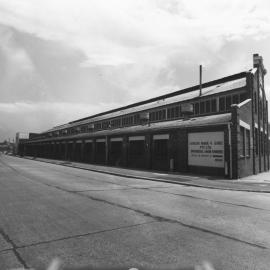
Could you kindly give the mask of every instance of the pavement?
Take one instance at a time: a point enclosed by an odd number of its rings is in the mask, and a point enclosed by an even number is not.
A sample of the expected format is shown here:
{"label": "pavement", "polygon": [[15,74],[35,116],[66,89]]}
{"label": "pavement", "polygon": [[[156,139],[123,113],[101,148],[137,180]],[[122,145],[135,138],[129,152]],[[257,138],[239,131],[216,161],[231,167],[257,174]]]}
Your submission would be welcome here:
{"label": "pavement", "polygon": [[125,265],[127,270],[132,267],[154,269],[179,269],[192,266],[206,260],[211,262],[217,270],[252,270],[256,269],[268,270],[270,263],[270,195],[266,193],[253,193],[238,191],[203,188],[172,183],[120,176],[43,162],[9,156],[0,156],[0,269],[6,270],[16,267],[43,269],[55,257],[61,258],[66,266],[118,267]]}
{"label": "pavement", "polygon": [[174,173],[167,173],[148,171],[142,170],[138,170],[107,166],[92,164],[73,162],[66,161],[41,158],[23,157],[33,160],[55,164],[70,167],[78,168],[86,170],[98,172],[113,175],[131,178],[142,179],[153,181],[159,181],[163,182],[179,184],[189,186],[199,187],[211,189],[231,190],[238,191],[255,192],[270,193],[270,171],[250,176],[236,180],[225,179],[223,178],[211,176]]}

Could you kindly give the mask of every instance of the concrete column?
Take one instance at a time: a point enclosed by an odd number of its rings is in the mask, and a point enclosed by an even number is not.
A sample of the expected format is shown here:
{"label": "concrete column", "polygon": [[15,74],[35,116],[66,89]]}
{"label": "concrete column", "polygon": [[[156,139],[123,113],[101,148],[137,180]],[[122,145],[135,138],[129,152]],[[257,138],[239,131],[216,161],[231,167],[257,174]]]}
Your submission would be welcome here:
{"label": "concrete column", "polygon": [[151,148],[152,142],[152,136],[151,134],[147,134],[145,137],[145,147],[146,163],[146,169],[151,169],[152,165],[151,167],[151,158],[152,150],[151,152],[152,146]]}
{"label": "concrete column", "polygon": [[123,136],[122,150],[122,154],[123,160],[122,162],[124,167],[128,167],[128,136],[126,135]]}
{"label": "concrete column", "polygon": [[76,144],[76,140],[74,140],[72,144],[72,150],[71,157],[71,161],[74,161],[75,159],[75,152]]}
{"label": "concrete column", "polygon": [[175,171],[176,155],[175,151],[176,147],[175,149],[176,142],[175,133],[171,132],[169,137],[168,146],[168,152],[169,166],[169,170],[171,171]]}
{"label": "concrete column", "polygon": [[108,165],[109,163],[109,159],[110,145],[109,137],[107,136],[106,135],[105,142],[105,164]]}
{"label": "concrete column", "polygon": [[93,139],[92,148],[91,159],[91,163],[95,163],[96,159],[95,161],[96,151],[96,139]]}
{"label": "concrete column", "polygon": [[84,154],[85,144],[85,140],[82,140],[80,154],[80,161],[83,162],[84,160]]}
{"label": "concrete column", "polygon": [[68,142],[66,141],[64,142],[65,150],[64,159],[67,160],[68,158]]}
{"label": "concrete column", "polygon": [[231,137],[232,157],[232,178],[234,179],[238,179],[239,177],[239,167],[238,160],[239,154],[238,143],[240,140],[239,136],[240,136],[239,116],[238,106],[232,106],[232,118]]}

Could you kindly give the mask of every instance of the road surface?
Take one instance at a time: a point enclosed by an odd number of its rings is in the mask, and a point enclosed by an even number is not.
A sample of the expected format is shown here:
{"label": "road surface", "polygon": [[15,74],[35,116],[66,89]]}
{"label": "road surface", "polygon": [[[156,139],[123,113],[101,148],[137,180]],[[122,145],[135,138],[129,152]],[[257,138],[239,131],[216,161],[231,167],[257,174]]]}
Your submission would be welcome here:
{"label": "road surface", "polygon": [[0,159],[0,269],[9,269],[15,267],[45,267],[53,257],[60,257],[68,266],[75,265],[79,266],[88,265],[101,267],[110,266],[173,268],[190,266],[208,260],[218,269],[270,269],[270,194],[207,189],[121,177],[14,157],[2,155]]}

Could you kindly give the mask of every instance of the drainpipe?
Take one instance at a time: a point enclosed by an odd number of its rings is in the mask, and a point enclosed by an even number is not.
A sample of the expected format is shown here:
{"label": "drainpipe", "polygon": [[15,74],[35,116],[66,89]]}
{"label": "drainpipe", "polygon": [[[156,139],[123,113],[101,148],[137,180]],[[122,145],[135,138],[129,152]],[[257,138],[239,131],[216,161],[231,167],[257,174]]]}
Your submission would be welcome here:
{"label": "drainpipe", "polygon": [[231,137],[231,123],[228,123],[228,136],[229,150],[230,166],[229,176],[231,180],[232,178],[232,152]]}
{"label": "drainpipe", "polygon": [[200,65],[199,68],[199,96],[203,95],[202,94],[202,65]]}

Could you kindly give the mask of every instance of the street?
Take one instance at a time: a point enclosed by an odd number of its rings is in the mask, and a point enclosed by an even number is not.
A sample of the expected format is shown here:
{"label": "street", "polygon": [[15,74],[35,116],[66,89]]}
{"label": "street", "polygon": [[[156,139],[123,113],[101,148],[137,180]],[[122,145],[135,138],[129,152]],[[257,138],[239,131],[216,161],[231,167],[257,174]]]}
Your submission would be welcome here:
{"label": "street", "polygon": [[270,194],[210,189],[121,177],[9,156],[1,154],[0,159],[0,269],[10,269],[14,267],[44,268],[54,258],[59,256],[67,266],[79,266],[90,265],[99,267],[110,266],[118,266],[160,268],[193,266],[203,261],[209,261],[218,269],[269,269],[270,261]]}

